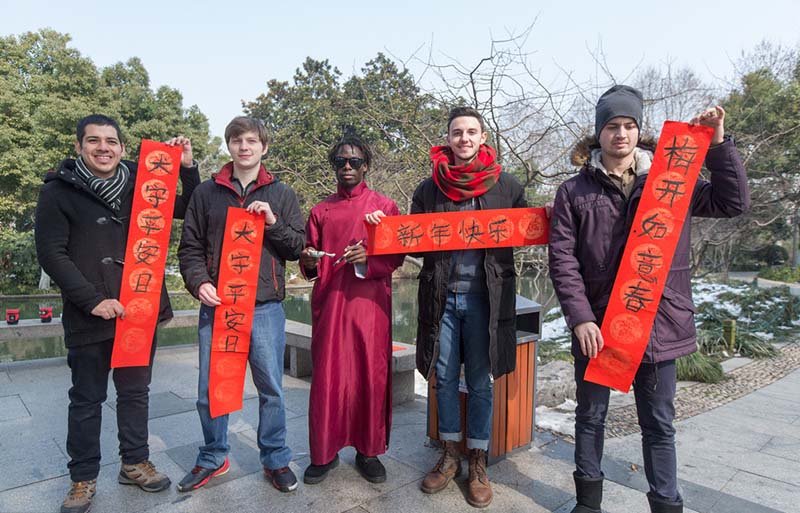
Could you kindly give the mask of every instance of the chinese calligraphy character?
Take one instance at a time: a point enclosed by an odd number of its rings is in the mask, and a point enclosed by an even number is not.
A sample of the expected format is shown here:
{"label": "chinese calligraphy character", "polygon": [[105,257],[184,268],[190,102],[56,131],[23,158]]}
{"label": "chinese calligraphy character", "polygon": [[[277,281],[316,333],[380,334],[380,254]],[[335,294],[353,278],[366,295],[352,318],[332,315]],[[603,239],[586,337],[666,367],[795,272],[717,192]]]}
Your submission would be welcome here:
{"label": "chinese calligraphy character", "polygon": [[484,244],[480,237],[486,234],[481,229],[480,225],[474,218],[462,220],[459,224],[459,234],[465,242],[467,246],[474,242]]}
{"label": "chinese calligraphy character", "polygon": [[673,202],[681,196],[685,195],[686,191],[683,187],[687,182],[679,180],[662,179],[655,189],[656,192],[662,194],[656,198],[660,201],[669,195],[668,201],[671,208],[673,206]]}
{"label": "chinese calligraphy character", "polygon": [[245,313],[243,312],[238,312],[232,308],[224,312],[225,318],[226,329],[232,331],[239,332],[238,327],[244,325]]}
{"label": "chinese calligraphy character", "polygon": [[673,140],[672,145],[664,148],[666,152],[665,156],[667,159],[667,169],[680,168],[684,169],[684,174],[688,173],[688,168],[693,162],[696,156],[698,147],[689,145],[693,142],[688,136],[684,138],[683,143],[679,145],[677,141],[677,136],[673,136]]}
{"label": "chinese calligraphy character", "polygon": [[146,235],[150,235],[155,232],[159,232],[163,229],[165,224],[163,215],[159,212],[153,209],[148,209],[138,217],[139,227]]}
{"label": "chinese calligraphy character", "polygon": [[225,352],[235,352],[239,340],[239,336],[230,334],[225,337]]}
{"label": "chinese calligraphy character", "polygon": [[665,223],[657,219],[659,215],[659,211],[644,219],[641,226],[643,232],[638,236],[642,236],[646,235],[652,239],[663,239],[668,233],[668,228]]}
{"label": "chinese calligraphy character", "polygon": [[403,247],[413,247],[418,245],[422,235],[421,225],[417,223],[418,224],[403,224],[398,227],[397,238],[400,243]]}
{"label": "chinese calligraphy character", "polygon": [[158,208],[160,204],[167,201],[168,197],[168,189],[162,182],[155,180],[144,183],[144,196],[146,200],[155,207]]}
{"label": "chinese calligraphy character", "polygon": [[238,274],[242,274],[246,270],[250,269],[251,265],[250,260],[250,256],[248,253],[240,252],[232,252],[229,257],[229,264],[232,269]]}
{"label": "chinese calligraphy character", "polygon": [[234,235],[233,242],[243,239],[250,244],[254,244],[254,240],[249,237],[255,236],[255,230],[251,227],[247,221],[245,221],[242,226],[234,229]]}
{"label": "chinese calligraphy character", "polygon": [[152,281],[153,275],[150,271],[144,271],[139,273],[136,277],[135,283],[133,288],[133,292],[138,293],[148,293],[150,290],[150,285]]}
{"label": "chinese calligraphy character", "polygon": [[506,240],[510,237],[510,227],[508,223],[508,219],[503,217],[489,222],[488,229],[489,236],[497,243]]}
{"label": "chinese calligraphy character", "polygon": [[157,242],[151,239],[139,239],[135,245],[133,250],[135,259],[135,263],[142,263],[150,265],[156,261],[160,254],[160,247]]}
{"label": "chinese calligraphy character", "polygon": [[233,304],[236,304],[238,298],[243,297],[247,294],[245,292],[246,284],[242,283],[243,284],[228,284],[226,287],[226,296],[232,298]]}
{"label": "chinese calligraphy character", "polygon": [[635,313],[645,308],[647,304],[654,300],[646,294],[653,292],[651,289],[645,288],[642,281],[638,281],[637,283],[629,286],[624,294],[625,306],[626,309]]}
{"label": "chinese calligraphy character", "polygon": [[657,281],[655,276],[651,276],[655,270],[661,266],[662,259],[662,255],[656,254],[653,252],[647,250],[639,252],[635,254],[635,259],[637,268],[637,272],[642,279],[649,283],[654,283]]}
{"label": "chinese calligraphy character", "polygon": [[434,222],[430,230],[430,236],[438,246],[441,246],[448,241],[451,237],[451,228],[450,224],[439,224],[436,222]]}
{"label": "chinese calligraphy character", "polygon": [[172,162],[168,155],[163,152],[157,152],[157,155],[147,161],[152,167],[148,167],[147,171],[158,175],[171,174]]}

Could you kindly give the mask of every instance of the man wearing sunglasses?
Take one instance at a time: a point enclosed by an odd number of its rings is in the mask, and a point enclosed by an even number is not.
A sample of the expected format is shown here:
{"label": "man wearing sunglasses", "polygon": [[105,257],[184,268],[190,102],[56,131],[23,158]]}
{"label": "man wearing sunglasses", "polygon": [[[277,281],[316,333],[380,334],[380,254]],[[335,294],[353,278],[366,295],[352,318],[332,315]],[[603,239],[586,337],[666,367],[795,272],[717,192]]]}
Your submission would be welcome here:
{"label": "man wearing sunglasses", "polygon": [[337,191],[312,208],[306,228],[306,247],[300,255],[301,269],[308,279],[315,282],[312,297],[312,361],[313,365],[309,412],[309,440],[311,463],[304,473],[304,482],[311,485],[322,482],[330,470],[338,465],[340,449],[348,445],[356,448],[356,468],[363,477],[374,484],[386,481],[386,471],[377,456],[386,452],[391,424],[391,274],[403,261],[403,255],[373,256],[367,258],[365,216],[376,211],[396,215],[400,212],[392,200],[368,188],[364,180],[372,162],[370,146],[354,134],[347,134],[329,151],[329,160],[336,174]]}

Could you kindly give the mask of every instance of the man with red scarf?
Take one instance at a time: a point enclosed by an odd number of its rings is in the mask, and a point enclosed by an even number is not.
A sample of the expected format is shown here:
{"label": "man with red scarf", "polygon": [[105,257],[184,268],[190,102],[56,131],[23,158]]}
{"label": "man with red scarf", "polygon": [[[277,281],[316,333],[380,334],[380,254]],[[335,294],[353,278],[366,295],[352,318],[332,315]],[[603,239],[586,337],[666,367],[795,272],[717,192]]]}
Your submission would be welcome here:
{"label": "man with red scarf", "polygon": [[[493,494],[486,472],[486,455],[489,444],[492,419],[493,380],[514,370],[516,354],[515,323],[515,273],[512,247],[424,253],[418,295],[417,368],[428,380],[435,374],[439,437],[444,443],[442,456],[420,485],[424,493],[435,493],[445,488],[462,470],[458,444],[462,439],[459,385],[462,360],[468,390],[466,447],[469,451],[469,475],[467,501],[476,508],[490,505]],[[414,193],[411,214],[527,207],[523,188],[513,176],[502,171],[493,148],[485,144],[487,136],[483,119],[475,109],[460,106],[450,112],[445,146],[431,148],[432,176],[421,183]]]}

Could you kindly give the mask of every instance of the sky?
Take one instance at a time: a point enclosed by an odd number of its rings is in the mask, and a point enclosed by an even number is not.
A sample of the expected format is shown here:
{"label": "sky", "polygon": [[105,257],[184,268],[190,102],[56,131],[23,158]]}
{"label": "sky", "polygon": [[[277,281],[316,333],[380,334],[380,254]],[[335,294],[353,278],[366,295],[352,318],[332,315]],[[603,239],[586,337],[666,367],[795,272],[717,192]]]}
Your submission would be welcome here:
{"label": "sky", "polygon": [[708,80],[733,77],[734,63],[763,40],[794,48],[800,43],[800,3],[795,0],[729,1],[676,0],[643,2],[471,0],[441,2],[412,0],[394,2],[366,1],[347,2],[246,0],[177,2],[142,0],[125,4],[102,1],[38,1],[0,0],[0,36],[10,36],[47,27],[72,35],[72,46],[102,68],[137,55],[148,69],[153,89],[166,84],[182,92],[185,106],[196,104],[209,118],[212,134],[221,135],[228,120],[241,113],[242,100],[249,101],[266,92],[269,79],[289,80],[305,58],[327,59],[347,77],[356,72],[380,51],[407,65],[416,77],[422,74],[424,61],[431,57],[438,63],[454,61],[473,65],[489,53],[491,42],[534,26],[525,44],[531,67],[547,82],[561,82],[568,73],[580,81],[608,79],[593,56],[601,53],[616,81],[623,81],[645,66],[689,66]]}

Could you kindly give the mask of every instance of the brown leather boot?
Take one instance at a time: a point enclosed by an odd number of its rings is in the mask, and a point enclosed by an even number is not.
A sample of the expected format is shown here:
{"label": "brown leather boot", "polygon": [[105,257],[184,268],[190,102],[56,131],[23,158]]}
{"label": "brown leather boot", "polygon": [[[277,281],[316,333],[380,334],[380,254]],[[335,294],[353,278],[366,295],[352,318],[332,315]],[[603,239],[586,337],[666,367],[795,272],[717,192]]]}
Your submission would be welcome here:
{"label": "brown leather boot", "polygon": [[440,491],[447,487],[453,478],[458,476],[461,472],[461,460],[456,442],[449,441],[445,441],[443,451],[439,460],[435,466],[425,477],[421,485],[421,490],[426,493],[432,494]]}
{"label": "brown leather boot", "polygon": [[479,449],[471,449],[469,455],[469,471],[467,501],[472,506],[478,508],[483,508],[488,506],[491,502],[493,498],[493,493],[486,470],[486,451]]}

